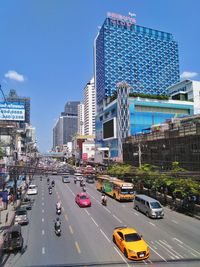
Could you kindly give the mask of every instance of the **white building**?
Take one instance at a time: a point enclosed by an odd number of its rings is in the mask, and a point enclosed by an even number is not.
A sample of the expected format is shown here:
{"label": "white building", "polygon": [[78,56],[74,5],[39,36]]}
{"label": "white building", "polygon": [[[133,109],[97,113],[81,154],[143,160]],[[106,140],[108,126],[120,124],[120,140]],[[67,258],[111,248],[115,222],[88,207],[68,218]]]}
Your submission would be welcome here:
{"label": "white building", "polygon": [[83,105],[82,103],[78,105],[78,133],[77,131],[78,135],[84,135],[84,103]]}
{"label": "white building", "polygon": [[84,90],[84,110],[85,108],[84,115],[84,134],[87,135],[94,135],[95,133],[95,125],[96,107],[96,96],[94,82],[94,78],[92,78],[87,84]]}
{"label": "white building", "polygon": [[182,100],[193,101],[194,103],[194,114],[200,114],[200,81],[184,80],[173,85],[168,88],[168,93],[171,97],[172,99],[177,100]]}

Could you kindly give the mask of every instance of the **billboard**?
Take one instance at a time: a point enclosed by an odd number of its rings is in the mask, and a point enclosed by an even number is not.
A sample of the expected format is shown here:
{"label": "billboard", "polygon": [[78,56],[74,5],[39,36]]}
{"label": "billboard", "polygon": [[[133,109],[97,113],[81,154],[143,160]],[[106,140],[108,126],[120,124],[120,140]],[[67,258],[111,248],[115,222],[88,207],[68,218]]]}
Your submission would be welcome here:
{"label": "billboard", "polygon": [[103,139],[111,139],[116,138],[116,118],[113,118],[103,123]]}
{"label": "billboard", "polygon": [[0,102],[0,120],[20,121],[24,121],[25,119],[25,110],[24,103],[14,102]]}

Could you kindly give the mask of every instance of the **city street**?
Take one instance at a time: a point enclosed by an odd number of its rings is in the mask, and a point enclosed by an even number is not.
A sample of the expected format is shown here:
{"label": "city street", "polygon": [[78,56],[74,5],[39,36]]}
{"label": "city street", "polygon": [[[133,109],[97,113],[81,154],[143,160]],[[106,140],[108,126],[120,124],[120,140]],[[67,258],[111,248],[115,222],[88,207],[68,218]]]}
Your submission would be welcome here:
{"label": "city street", "polygon": [[[64,184],[61,179],[61,176],[51,176],[56,182],[52,195],[49,195],[46,177],[41,182],[37,175],[32,183],[38,184],[38,196],[32,196],[35,200],[31,211],[29,211],[30,224],[23,227],[24,247],[23,252],[9,255],[4,255],[3,262],[4,266],[8,267],[49,266],[144,266],[148,265],[155,266],[182,266],[200,266],[200,221],[175,212],[165,208],[165,219],[157,220],[150,219],[141,213],[134,210],[132,202],[126,203],[120,203],[108,197],[108,203],[107,207],[101,206],[101,193],[97,191],[94,184],[86,184],[87,193],[91,196],[92,206],[88,208],[80,208],[74,201],[76,193],[81,191],[80,183],[74,184],[73,180],[69,183]],[[115,227],[125,225],[135,228],[141,234],[148,244],[150,248],[150,259],[140,262],[134,262],[126,259],[121,252],[112,241],[112,234]],[[56,203],[59,199],[62,203],[61,225],[62,233],[60,237],[56,236],[54,232],[54,221],[56,218]]]}

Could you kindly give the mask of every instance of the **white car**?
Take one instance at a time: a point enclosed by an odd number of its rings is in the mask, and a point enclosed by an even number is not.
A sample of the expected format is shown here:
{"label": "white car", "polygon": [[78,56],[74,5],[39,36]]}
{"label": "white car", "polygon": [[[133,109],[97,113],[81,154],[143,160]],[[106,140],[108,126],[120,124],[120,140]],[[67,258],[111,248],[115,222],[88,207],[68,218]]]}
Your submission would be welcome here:
{"label": "white car", "polygon": [[30,184],[27,192],[27,195],[36,195],[38,192],[37,186],[32,184],[31,185]]}

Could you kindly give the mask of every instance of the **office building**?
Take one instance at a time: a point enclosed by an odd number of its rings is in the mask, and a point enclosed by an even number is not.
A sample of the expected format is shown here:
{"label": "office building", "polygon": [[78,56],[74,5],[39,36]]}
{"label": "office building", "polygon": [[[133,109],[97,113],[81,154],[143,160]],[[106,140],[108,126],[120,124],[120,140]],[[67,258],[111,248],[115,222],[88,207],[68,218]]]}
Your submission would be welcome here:
{"label": "office building", "polygon": [[179,74],[178,46],[172,34],[165,32],[137,25],[134,17],[121,15],[112,13],[108,13],[106,18],[94,42],[94,63],[95,83],[97,98],[97,104],[99,109],[105,97],[110,96],[117,90],[117,84],[120,82],[126,82],[130,87],[130,92],[150,94],[153,95],[167,95],[167,88],[173,84],[177,83],[180,79]]}
{"label": "office building", "polygon": [[62,149],[63,145],[67,144],[67,143],[72,141],[73,136],[77,134],[78,124],[78,105],[81,103],[78,101],[70,101],[65,104],[64,112],[61,112],[61,115],[57,121],[57,122],[53,130],[53,148],[55,151],[55,148],[59,146],[61,150]]}
{"label": "office building", "polygon": [[92,78],[87,84],[85,87],[84,92],[84,129],[85,135],[94,135],[95,133],[95,125],[96,107],[96,98],[94,82],[94,78]]}

